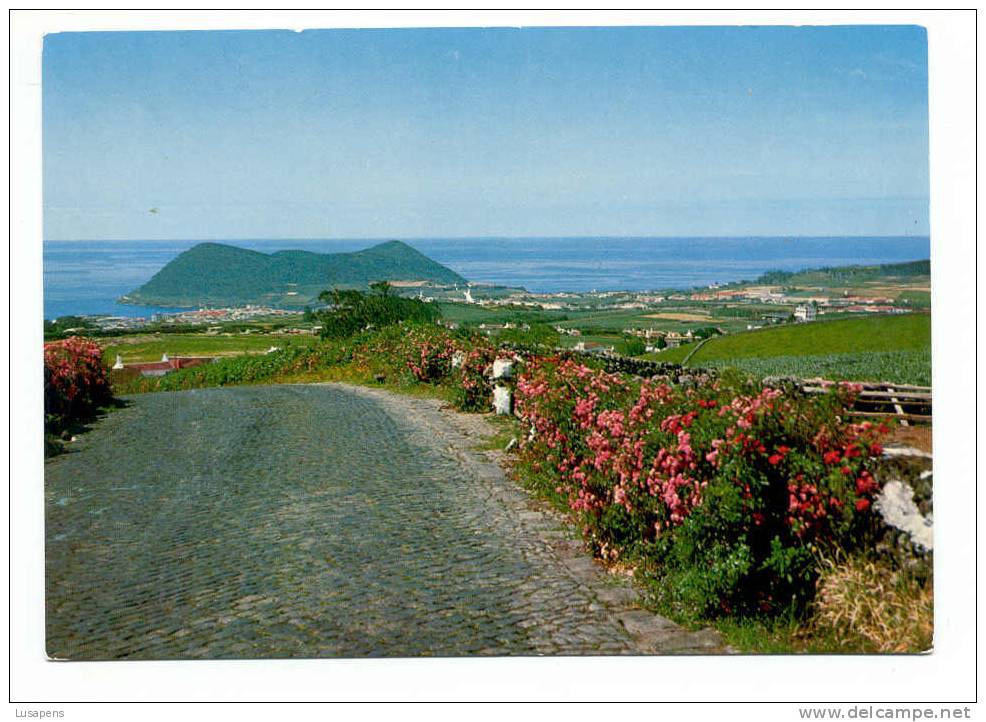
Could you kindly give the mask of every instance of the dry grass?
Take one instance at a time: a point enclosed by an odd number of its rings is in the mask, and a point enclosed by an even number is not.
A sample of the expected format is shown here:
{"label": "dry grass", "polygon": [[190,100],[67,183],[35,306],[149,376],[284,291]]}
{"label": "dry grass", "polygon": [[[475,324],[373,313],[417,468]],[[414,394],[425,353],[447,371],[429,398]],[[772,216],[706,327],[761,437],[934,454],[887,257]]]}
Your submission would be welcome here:
{"label": "dry grass", "polygon": [[813,625],[819,633],[830,636],[845,650],[891,653],[916,653],[930,650],[933,642],[933,590],[931,582],[922,584],[882,563],[854,558],[839,562],[827,561],[819,582]]}
{"label": "dry grass", "polygon": [[665,313],[647,314],[643,315],[646,318],[667,320],[690,321],[709,321],[711,317],[708,313],[702,312],[663,312]]}

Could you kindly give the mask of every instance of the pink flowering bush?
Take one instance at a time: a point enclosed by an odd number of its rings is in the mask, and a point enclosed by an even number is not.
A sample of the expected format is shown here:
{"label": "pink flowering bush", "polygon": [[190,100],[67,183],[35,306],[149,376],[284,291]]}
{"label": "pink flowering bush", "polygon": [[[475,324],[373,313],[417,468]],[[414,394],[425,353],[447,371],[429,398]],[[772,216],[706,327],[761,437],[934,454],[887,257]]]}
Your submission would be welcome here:
{"label": "pink flowering bush", "polygon": [[497,351],[482,339],[477,339],[478,343],[474,343],[470,346],[464,344],[461,352],[461,364],[454,374],[453,384],[455,404],[460,410],[473,411],[489,411],[492,403],[492,385],[490,379],[491,366],[497,357]]}
{"label": "pink flowering bush", "polygon": [[504,353],[497,351],[485,336],[463,333],[455,333],[439,328],[419,327],[409,331],[405,338],[404,352],[406,356],[406,365],[415,380],[423,383],[444,384],[451,388],[453,404],[462,411],[489,411],[492,403],[491,364]]}
{"label": "pink flowering bush", "polygon": [[406,365],[418,382],[435,383],[445,380],[450,376],[452,368],[452,357],[459,347],[448,333],[434,332],[425,328],[415,328],[408,331],[406,348],[407,356]]}
{"label": "pink flowering bush", "polygon": [[46,428],[51,430],[68,422],[85,418],[112,398],[110,387],[102,360],[102,349],[93,341],[79,337],[71,337],[64,340],[44,343],[44,397]]}
{"label": "pink flowering bush", "polygon": [[814,585],[817,550],[851,545],[871,519],[870,504],[879,487],[872,472],[873,460],[883,452],[878,440],[887,428],[843,421],[855,389],[837,385],[827,397],[806,398],[736,380],[719,380],[691,389],[611,374],[572,360],[545,358],[531,362],[517,382],[517,408],[531,431],[522,448],[522,459],[539,489],[575,513],[596,552],[610,559],[633,556],[655,581],[657,596],[667,605],[692,616],[749,611],[774,611],[804,602]]}

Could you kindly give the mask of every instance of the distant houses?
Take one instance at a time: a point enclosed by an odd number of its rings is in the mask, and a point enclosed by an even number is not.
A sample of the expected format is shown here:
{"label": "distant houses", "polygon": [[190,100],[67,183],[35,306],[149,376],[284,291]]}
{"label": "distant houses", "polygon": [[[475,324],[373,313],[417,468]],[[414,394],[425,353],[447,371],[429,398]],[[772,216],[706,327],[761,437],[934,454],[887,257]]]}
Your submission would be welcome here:
{"label": "distant houses", "polygon": [[665,342],[668,348],[676,348],[683,344],[692,342],[695,338],[691,330],[687,330],[684,334],[672,331],[667,333],[664,337]]}
{"label": "distant houses", "polygon": [[623,334],[642,338],[647,341],[663,339],[666,348],[675,348],[685,343],[690,343],[697,338],[692,330],[688,330],[684,333],[652,329],[625,328]]}
{"label": "distant houses", "polygon": [[146,377],[154,377],[163,376],[177,370],[199,366],[217,361],[215,357],[169,357],[166,352],[158,362],[143,362],[124,364],[121,356],[117,355],[113,370],[133,370]]}
{"label": "distant houses", "polygon": [[577,352],[591,354],[611,354],[615,352],[615,347],[611,345],[608,346],[598,342],[590,341],[578,341],[572,349]]}

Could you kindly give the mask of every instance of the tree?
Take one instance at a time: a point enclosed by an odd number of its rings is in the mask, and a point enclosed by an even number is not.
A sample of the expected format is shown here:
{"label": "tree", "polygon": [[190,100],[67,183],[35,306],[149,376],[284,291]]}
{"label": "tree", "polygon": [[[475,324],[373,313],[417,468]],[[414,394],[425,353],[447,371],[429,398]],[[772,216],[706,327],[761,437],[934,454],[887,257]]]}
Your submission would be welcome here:
{"label": "tree", "polygon": [[376,282],[372,282],[368,285],[372,291],[384,296],[389,296],[392,288],[389,282],[385,281],[378,281]]}
{"label": "tree", "polygon": [[623,342],[625,354],[631,356],[637,356],[646,352],[646,345],[643,339],[635,336],[625,336]]}
{"label": "tree", "polygon": [[424,323],[433,323],[442,315],[436,304],[390,295],[382,290],[372,294],[368,294],[349,289],[335,289],[320,293],[319,299],[325,303],[330,304],[330,308],[318,313],[318,318],[323,326],[322,337],[341,338],[351,336],[370,327],[381,327],[401,322]]}
{"label": "tree", "polygon": [[536,347],[555,348],[559,343],[560,336],[557,331],[549,325],[541,323],[533,323],[526,328],[505,329],[496,336],[499,341],[525,347]]}

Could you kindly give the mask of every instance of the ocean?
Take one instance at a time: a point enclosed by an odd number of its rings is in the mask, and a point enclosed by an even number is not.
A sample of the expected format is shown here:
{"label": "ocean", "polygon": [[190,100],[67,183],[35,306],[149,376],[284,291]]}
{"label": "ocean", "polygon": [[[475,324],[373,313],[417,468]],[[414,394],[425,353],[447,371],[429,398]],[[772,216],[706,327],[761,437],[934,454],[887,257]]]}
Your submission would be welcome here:
{"label": "ocean", "polygon": [[[755,278],[767,270],[793,271],[824,266],[889,263],[930,258],[930,239],[926,236],[906,237],[718,238],[628,238],[624,237],[409,239],[405,241],[426,255],[472,281],[522,287],[534,292],[681,289]],[[200,241],[44,241],[44,317],[51,319],[67,315],[112,315],[136,317],[182,309],[122,305],[115,300],[143,284],[171,259]],[[264,252],[292,249],[326,252],[354,251],[388,239],[272,240],[253,239],[216,241]]]}

